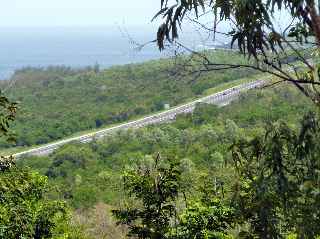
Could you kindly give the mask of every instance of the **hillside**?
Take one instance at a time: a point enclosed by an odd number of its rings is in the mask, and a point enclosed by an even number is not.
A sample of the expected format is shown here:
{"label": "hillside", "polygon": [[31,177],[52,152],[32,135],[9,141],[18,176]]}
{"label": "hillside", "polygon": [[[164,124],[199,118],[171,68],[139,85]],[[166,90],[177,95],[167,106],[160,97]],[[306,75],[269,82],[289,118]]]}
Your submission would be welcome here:
{"label": "hillside", "polygon": [[2,5],[0,71],[0,87],[0,239],[287,239],[320,239],[320,0],[215,0],[158,0],[158,4],[150,0],[130,1],[35,1],[8,1]]}
{"label": "hillside", "polygon": [[[164,104],[174,106],[209,92],[211,88],[223,83],[233,81],[256,73],[247,69],[237,69],[206,73],[199,75],[177,73],[186,73],[180,64],[187,62],[186,56],[178,59],[165,59],[138,64],[113,67],[106,70],[99,70],[98,66],[82,70],[75,70],[65,67],[51,67],[44,69],[27,68],[16,72],[9,83],[2,83],[6,89],[6,84],[11,85],[6,93],[12,100],[20,101],[20,108],[15,125],[11,127],[18,137],[15,146],[27,146],[47,143],[73,134],[80,131],[103,127],[108,125],[122,122],[164,109]],[[220,51],[216,51],[209,56],[217,62],[224,62],[231,59],[235,62],[244,62],[243,57],[235,53]],[[11,145],[2,141],[0,147],[11,147]],[[197,63],[193,63],[196,68]]]}
{"label": "hillside", "polygon": [[[303,115],[314,108],[310,101],[302,96],[296,89],[284,84],[282,87],[253,91],[245,95],[237,102],[225,107],[220,108],[210,105],[200,105],[193,114],[181,116],[173,123],[122,132],[106,139],[88,144],[73,144],[65,146],[49,157],[32,157],[20,162],[21,166],[28,166],[48,176],[53,190],[48,194],[52,198],[65,199],[74,209],[74,217],[75,223],[83,228],[88,237],[99,238],[103,236],[107,238],[117,238],[124,234],[123,228],[116,227],[109,213],[111,209],[125,204],[124,194],[121,183],[123,169],[134,168],[141,164],[146,167],[151,164],[153,156],[159,152],[164,157],[173,157],[181,160],[182,166],[187,172],[184,183],[188,185],[187,196],[190,200],[199,196],[199,187],[204,182],[218,178],[225,183],[225,191],[228,199],[232,195],[231,188],[236,178],[229,147],[234,141],[242,138],[249,139],[264,132],[265,126],[280,119],[287,122],[294,129],[299,128],[299,122]],[[102,230],[99,226],[101,217],[105,217],[108,223]],[[114,236],[109,232],[114,231]]]}
{"label": "hillside", "polygon": [[[43,195],[44,200],[62,201],[72,216],[68,220],[68,229],[78,235],[74,238],[90,239],[95,238],[131,238],[126,234],[140,225],[140,218],[155,217],[158,223],[158,214],[166,221],[177,220],[178,225],[167,223],[170,233],[186,233],[186,236],[171,238],[188,238],[194,228],[204,228],[204,235],[211,232],[211,237],[199,238],[242,238],[242,234],[254,235],[261,232],[256,223],[257,218],[264,220],[266,214],[275,212],[282,224],[288,225],[285,231],[279,230],[278,234],[294,239],[296,227],[304,229],[305,210],[314,210],[319,207],[319,194],[307,185],[318,183],[318,165],[312,164],[320,151],[315,143],[320,131],[316,114],[317,108],[291,84],[275,85],[275,87],[250,91],[231,104],[221,108],[203,103],[197,104],[195,112],[178,116],[174,122],[118,132],[108,137],[85,144],[75,143],[64,145],[49,156],[24,158],[17,161],[18,168],[30,170],[30,175],[45,175],[44,180],[48,179],[49,186]],[[177,105],[245,81],[259,79],[266,76],[242,69],[206,73],[201,75],[184,74],[186,69],[172,59],[118,67],[101,71],[98,66],[81,70],[74,70],[64,67],[41,69],[26,68],[16,73],[10,92],[10,97],[21,101],[21,107],[15,127],[18,136],[16,145],[25,146],[44,143],[77,133],[122,122],[164,109],[164,104]],[[208,55],[218,61],[228,60],[232,57],[239,62],[243,59],[236,53],[219,52]],[[181,57],[179,63],[192,62],[187,68],[192,71],[199,66],[193,58]],[[289,195],[292,207],[288,209],[284,198]],[[314,231],[318,231],[316,221],[311,225]],[[267,218],[274,218],[274,214],[268,214]],[[217,227],[209,221],[215,219]],[[288,222],[286,215],[290,214]]]}

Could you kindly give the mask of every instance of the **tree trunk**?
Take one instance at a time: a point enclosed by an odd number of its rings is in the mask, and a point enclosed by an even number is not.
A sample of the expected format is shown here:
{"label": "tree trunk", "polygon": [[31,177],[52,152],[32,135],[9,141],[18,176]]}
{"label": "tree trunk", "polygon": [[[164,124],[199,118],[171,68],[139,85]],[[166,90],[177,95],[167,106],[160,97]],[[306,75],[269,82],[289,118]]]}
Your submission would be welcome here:
{"label": "tree trunk", "polygon": [[317,10],[317,7],[320,7],[319,5],[319,1],[317,5],[316,5],[313,0],[313,4],[310,7],[310,15],[311,17],[313,30],[315,35],[318,46],[319,49],[320,47],[320,16]]}

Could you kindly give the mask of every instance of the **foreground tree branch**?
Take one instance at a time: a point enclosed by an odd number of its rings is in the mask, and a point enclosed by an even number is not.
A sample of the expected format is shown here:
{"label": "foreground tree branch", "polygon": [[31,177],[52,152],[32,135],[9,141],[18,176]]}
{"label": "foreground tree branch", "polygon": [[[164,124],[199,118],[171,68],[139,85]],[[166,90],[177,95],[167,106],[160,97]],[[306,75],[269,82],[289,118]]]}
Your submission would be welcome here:
{"label": "foreground tree branch", "polygon": [[[249,1],[206,1],[200,0],[184,1],[176,0],[174,4],[170,5],[169,1],[161,0],[161,7],[155,18],[163,17],[164,23],[159,27],[157,35],[157,43],[161,51],[165,48],[165,42],[173,43],[183,47],[187,52],[198,57],[198,61],[201,65],[198,70],[200,74],[207,71],[240,68],[248,68],[275,76],[282,82],[290,82],[315,103],[320,105],[319,84],[320,86],[319,75],[320,61],[318,55],[320,48],[320,17],[317,9],[318,1],[311,0],[295,1],[291,0]],[[235,48],[248,60],[248,64],[237,65],[233,64],[223,64],[210,60],[204,52],[196,51],[182,45],[177,40],[186,19],[194,23],[201,29],[211,34],[221,34],[230,38],[231,48]],[[277,28],[276,14],[285,14],[289,16],[287,22],[281,22]],[[226,23],[230,24],[230,29],[219,29],[221,23]],[[202,17],[213,20],[207,24],[202,21]]]}

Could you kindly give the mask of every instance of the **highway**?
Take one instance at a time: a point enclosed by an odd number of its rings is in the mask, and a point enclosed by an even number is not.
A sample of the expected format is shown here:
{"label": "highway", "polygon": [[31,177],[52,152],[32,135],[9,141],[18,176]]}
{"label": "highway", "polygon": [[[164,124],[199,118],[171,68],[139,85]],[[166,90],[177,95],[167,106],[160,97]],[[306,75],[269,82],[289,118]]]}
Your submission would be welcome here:
{"label": "highway", "polygon": [[13,155],[14,158],[19,159],[28,156],[37,156],[48,155],[53,152],[60,147],[66,144],[73,142],[78,142],[87,143],[93,140],[102,138],[112,134],[120,130],[124,130],[138,128],[154,124],[162,123],[174,120],[176,116],[180,114],[189,113],[193,111],[198,103],[217,104],[215,105],[223,106],[228,104],[232,101],[236,99],[241,93],[255,88],[260,88],[266,84],[266,80],[258,80],[253,82],[242,84],[217,93],[207,96],[183,105],[149,116],[136,120],[116,126],[100,130],[80,136],[66,139],[50,144],[44,146],[40,146],[23,152],[18,153]]}

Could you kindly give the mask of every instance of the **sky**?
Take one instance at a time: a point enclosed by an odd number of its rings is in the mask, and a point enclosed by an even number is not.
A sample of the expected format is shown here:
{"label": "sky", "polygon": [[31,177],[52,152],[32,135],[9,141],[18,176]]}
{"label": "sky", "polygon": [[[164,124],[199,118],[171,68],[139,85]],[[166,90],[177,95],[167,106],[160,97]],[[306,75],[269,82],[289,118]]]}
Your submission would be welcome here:
{"label": "sky", "polygon": [[1,1],[0,16],[1,16],[0,27],[37,27],[60,26],[102,26],[119,24],[132,25],[142,25],[149,24],[154,14],[159,10],[160,0],[11,0]]}

